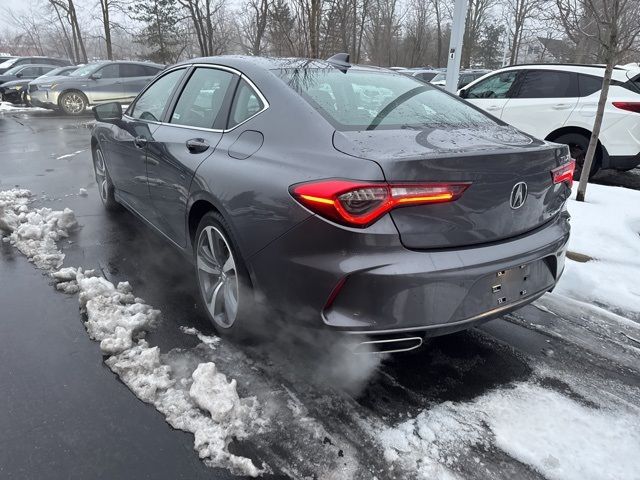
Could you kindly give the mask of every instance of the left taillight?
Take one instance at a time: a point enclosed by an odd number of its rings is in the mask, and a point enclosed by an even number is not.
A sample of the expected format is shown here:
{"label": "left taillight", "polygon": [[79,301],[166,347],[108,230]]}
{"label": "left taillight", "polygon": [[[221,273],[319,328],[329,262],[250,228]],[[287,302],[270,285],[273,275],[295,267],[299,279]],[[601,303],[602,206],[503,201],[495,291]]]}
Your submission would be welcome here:
{"label": "left taillight", "polygon": [[611,103],[617,108],[620,109],[637,113],[640,113],[640,102],[619,101],[615,101]]}
{"label": "left taillight", "polygon": [[453,201],[460,197],[470,184],[466,183],[404,183],[368,182],[338,179],[316,181],[294,185],[289,190],[296,200],[313,212],[338,223],[354,227],[364,227],[369,226],[389,211],[395,208],[406,206],[447,202]]}
{"label": "left taillight", "polygon": [[567,183],[570,188],[573,184],[573,177],[575,169],[576,163],[574,159],[571,159],[570,161],[560,166],[555,168],[551,171],[552,179],[554,184]]}

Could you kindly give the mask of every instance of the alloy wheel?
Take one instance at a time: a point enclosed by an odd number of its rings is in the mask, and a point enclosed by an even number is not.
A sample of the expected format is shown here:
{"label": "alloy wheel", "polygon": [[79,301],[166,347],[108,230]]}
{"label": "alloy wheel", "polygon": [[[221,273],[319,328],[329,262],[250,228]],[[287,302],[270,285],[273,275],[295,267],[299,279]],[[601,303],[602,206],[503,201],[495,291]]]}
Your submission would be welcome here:
{"label": "alloy wheel", "polygon": [[206,226],[202,230],[198,239],[196,254],[198,277],[201,292],[208,310],[216,325],[222,328],[230,328],[235,322],[238,310],[239,292],[239,284],[235,261],[231,249],[227,240],[220,230],[213,226]]}
{"label": "alloy wheel", "polygon": [[67,112],[72,114],[76,114],[80,113],[84,110],[85,106],[85,102],[81,95],[77,93],[72,92],[65,95],[62,101],[64,107]]}
{"label": "alloy wheel", "polygon": [[98,148],[95,152],[95,166],[96,180],[98,184],[101,199],[105,202],[108,200],[108,181],[104,158],[102,151]]}

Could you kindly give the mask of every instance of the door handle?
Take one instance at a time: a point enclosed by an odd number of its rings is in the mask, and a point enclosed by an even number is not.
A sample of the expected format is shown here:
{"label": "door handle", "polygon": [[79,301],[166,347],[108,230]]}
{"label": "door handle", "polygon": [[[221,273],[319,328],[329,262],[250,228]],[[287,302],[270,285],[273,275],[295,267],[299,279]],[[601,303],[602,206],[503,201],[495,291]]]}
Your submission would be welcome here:
{"label": "door handle", "polygon": [[501,109],[501,106],[495,105],[490,105],[492,106],[488,106],[486,109],[490,111],[493,111]]}
{"label": "door handle", "polygon": [[201,153],[207,150],[211,146],[205,139],[201,138],[195,138],[186,141],[186,145],[189,152],[194,154]]}
{"label": "door handle", "polygon": [[567,109],[571,107],[571,104],[555,104],[557,105],[553,105],[552,108],[558,110]]}
{"label": "door handle", "polygon": [[147,138],[142,136],[137,136],[139,137],[135,137],[133,141],[134,145],[138,148],[145,148],[147,144]]}

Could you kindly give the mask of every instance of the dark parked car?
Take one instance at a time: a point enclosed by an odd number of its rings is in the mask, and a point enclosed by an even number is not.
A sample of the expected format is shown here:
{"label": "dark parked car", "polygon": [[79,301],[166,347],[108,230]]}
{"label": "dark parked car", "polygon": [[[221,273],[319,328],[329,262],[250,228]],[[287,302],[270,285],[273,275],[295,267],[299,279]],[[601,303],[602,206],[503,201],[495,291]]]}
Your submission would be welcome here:
{"label": "dark parked car", "polygon": [[58,79],[47,89],[39,89],[40,93],[35,100],[43,107],[53,109],[59,108],[69,115],[79,115],[90,105],[95,105],[106,102],[117,101],[125,103],[132,101],[136,96],[149,82],[153,77],[165,68],[163,65],[144,62],[113,61],[85,65],[79,68],[67,77]]}
{"label": "dark parked car", "polygon": [[[34,82],[40,81],[42,79],[50,79],[59,76],[66,76],[77,68],[76,66],[68,67],[59,67],[53,68],[53,66],[33,66],[37,69],[41,71],[51,68],[52,69],[34,79],[22,76],[19,80],[14,80],[0,85],[0,92],[4,101],[8,101],[12,103],[20,103],[29,104],[27,96],[29,87]],[[23,67],[15,67],[19,68]]]}
{"label": "dark parked car", "polygon": [[430,82],[432,79],[442,73],[438,70],[430,69],[408,69],[399,72],[405,75],[411,76],[426,83]]}
{"label": "dark parked car", "polygon": [[[259,315],[253,307],[267,305],[290,321],[291,329],[304,325],[375,337],[387,350],[419,347],[423,335],[438,335],[470,327],[527,304],[553,288],[562,273],[570,228],[565,203],[571,192],[573,164],[567,147],[532,138],[440,89],[386,69],[350,65],[346,55],[324,61],[298,60],[235,56],[203,58],[175,65],[158,76],[123,113],[118,102],[94,107],[97,123],[90,138],[96,176],[102,201],[109,210],[124,205],[193,261],[204,309],[220,334],[241,337],[252,331],[270,332],[272,315]],[[378,92],[386,100],[364,106],[356,87]]]}
{"label": "dark parked car", "polygon": [[12,67],[29,64],[63,66],[68,66],[72,64],[69,60],[51,57],[35,56],[31,56],[27,57],[14,57],[4,61],[5,62],[0,63],[0,75],[4,74],[8,70]]}
{"label": "dark parked car", "polygon": [[38,90],[46,90],[50,88],[53,83],[64,77],[67,77],[83,66],[68,66],[66,67],[60,67],[50,71],[47,73],[29,82],[26,88],[25,97],[25,103],[35,106],[40,107],[43,105],[38,102],[39,94]]}
{"label": "dark parked car", "polygon": [[0,96],[6,101],[19,102],[21,93],[25,84],[38,77],[56,68],[55,66],[47,65],[28,65],[17,66],[7,71],[4,75],[0,75]]}

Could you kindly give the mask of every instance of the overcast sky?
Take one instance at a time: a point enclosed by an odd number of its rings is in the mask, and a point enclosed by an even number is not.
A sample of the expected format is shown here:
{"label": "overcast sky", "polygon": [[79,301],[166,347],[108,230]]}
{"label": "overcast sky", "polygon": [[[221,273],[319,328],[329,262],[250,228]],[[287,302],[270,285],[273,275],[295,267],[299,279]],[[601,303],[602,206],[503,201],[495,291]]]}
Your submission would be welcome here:
{"label": "overcast sky", "polygon": [[30,6],[31,2],[28,0],[0,0],[0,26],[3,30],[8,27],[12,27],[10,20],[6,14],[7,9],[12,11],[18,15],[21,11],[26,11]]}

